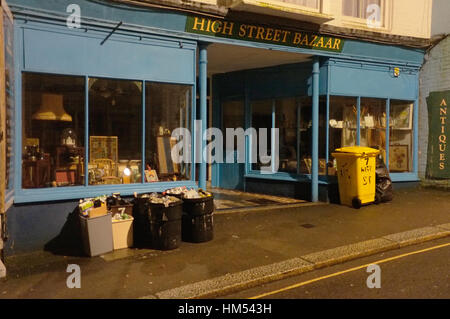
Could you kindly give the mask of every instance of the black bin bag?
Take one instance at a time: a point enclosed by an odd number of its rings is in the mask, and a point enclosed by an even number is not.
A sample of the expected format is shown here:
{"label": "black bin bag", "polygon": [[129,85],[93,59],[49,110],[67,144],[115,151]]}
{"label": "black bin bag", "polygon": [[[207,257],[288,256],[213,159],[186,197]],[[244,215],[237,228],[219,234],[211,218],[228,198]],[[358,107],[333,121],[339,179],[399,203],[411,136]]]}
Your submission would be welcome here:
{"label": "black bin bag", "polygon": [[392,201],[393,197],[393,192],[392,181],[389,175],[389,172],[381,157],[382,156],[377,156],[376,163],[376,188],[375,203],[378,204],[384,202]]}

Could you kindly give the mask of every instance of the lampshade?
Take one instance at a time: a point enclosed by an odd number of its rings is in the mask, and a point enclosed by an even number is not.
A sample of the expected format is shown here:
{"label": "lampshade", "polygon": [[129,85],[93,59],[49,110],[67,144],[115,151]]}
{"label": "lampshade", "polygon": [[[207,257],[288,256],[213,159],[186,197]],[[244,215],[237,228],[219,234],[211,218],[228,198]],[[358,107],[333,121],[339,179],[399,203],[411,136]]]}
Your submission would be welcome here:
{"label": "lampshade", "polygon": [[32,117],[33,120],[42,120],[61,121],[72,122],[72,116],[67,113],[64,109],[63,104],[63,95],[56,94],[42,93],[41,107]]}

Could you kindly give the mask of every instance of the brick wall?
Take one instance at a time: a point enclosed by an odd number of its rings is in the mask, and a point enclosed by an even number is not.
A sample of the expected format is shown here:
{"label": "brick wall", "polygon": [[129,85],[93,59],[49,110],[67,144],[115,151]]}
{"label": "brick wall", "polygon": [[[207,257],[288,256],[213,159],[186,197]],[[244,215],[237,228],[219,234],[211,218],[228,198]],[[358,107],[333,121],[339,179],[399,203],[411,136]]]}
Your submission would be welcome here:
{"label": "brick wall", "polygon": [[419,110],[419,177],[423,179],[425,177],[427,160],[428,134],[428,116],[426,100],[430,92],[450,90],[450,36],[448,36],[435,46],[425,57],[425,61],[420,74]]}

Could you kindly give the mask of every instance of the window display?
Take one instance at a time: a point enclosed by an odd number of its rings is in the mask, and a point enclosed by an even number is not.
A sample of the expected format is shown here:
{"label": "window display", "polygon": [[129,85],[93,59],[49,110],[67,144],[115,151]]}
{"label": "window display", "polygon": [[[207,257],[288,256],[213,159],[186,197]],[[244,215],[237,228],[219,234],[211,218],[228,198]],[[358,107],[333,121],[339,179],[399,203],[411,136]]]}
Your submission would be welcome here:
{"label": "window display", "polygon": [[331,96],[330,99],[329,130],[329,149],[330,159],[332,153],[338,148],[349,146],[356,146],[357,122],[357,99],[352,97],[347,97]]}
{"label": "window display", "polygon": [[227,151],[232,151],[237,150],[237,137],[235,137],[234,148],[228,150],[228,145],[226,145],[227,135],[226,128],[230,128],[235,129],[240,128],[244,128],[244,119],[245,117],[244,112],[245,108],[244,101],[240,100],[234,101],[227,101],[222,104],[223,115],[222,124],[222,129],[224,136],[224,146]]}
{"label": "window display", "polygon": [[84,91],[84,77],[63,76],[32,73],[23,73],[23,80],[24,93],[23,98],[23,131],[22,188],[37,188],[61,186],[84,185],[84,112],[85,108]]}
{"label": "window display", "polygon": [[280,99],[276,100],[275,105],[276,109],[275,114],[275,120],[276,128],[279,128],[279,152],[280,162],[278,171],[292,173],[297,173],[297,109],[298,101],[294,98],[287,98],[285,99]]}
{"label": "window display", "polygon": [[[252,159],[252,170],[259,170],[263,167],[269,167],[271,164],[271,144],[272,112],[273,100],[261,100],[259,101],[252,101],[251,106],[252,114],[251,127],[255,129],[257,133],[257,159]],[[265,139],[263,141],[263,137],[260,133],[259,129],[266,129],[267,134]],[[265,143],[266,152],[262,152],[260,155],[260,147]],[[262,156],[269,158],[264,158],[261,162]]]}
{"label": "window display", "polygon": [[[311,174],[312,156],[312,97],[304,97],[299,99],[300,109],[300,125],[299,129],[300,143],[300,174]],[[326,123],[325,119],[326,109],[326,97],[319,97],[319,175],[326,175],[326,161],[325,157],[326,143],[326,136],[325,131]]]}
{"label": "window display", "polygon": [[390,107],[389,128],[390,126],[389,143],[389,170],[393,172],[410,172],[413,168],[413,146],[413,134],[412,125],[413,103],[408,101],[391,100]]}
{"label": "window display", "polygon": [[380,154],[386,164],[386,100],[382,99],[365,98],[361,98],[360,113],[360,145],[369,147],[380,150]]}
{"label": "window display", "polygon": [[91,78],[89,84],[89,185],[141,183],[142,141],[142,82],[126,80]]}
{"label": "window display", "polygon": [[145,153],[146,159],[145,168],[146,182],[190,180],[190,164],[182,162],[178,163],[172,162],[171,150],[179,141],[171,136],[173,131],[178,128],[185,128],[190,129],[191,118],[192,92],[192,86],[188,85],[182,85],[155,83],[150,82],[146,84],[146,130],[145,134],[146,144]]}

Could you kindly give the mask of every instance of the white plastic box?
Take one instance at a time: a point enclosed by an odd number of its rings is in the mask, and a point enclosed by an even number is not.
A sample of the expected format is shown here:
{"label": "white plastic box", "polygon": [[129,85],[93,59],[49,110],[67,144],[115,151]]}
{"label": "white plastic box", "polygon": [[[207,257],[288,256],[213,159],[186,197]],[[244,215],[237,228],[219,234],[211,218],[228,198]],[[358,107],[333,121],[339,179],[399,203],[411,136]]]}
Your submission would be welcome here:
{"label": "white plastic box", "polygon": [[122,220],[112,220],[113,245],[115,250],[132,247],[133,245],[133,218],[131,217],[130,219]]}

